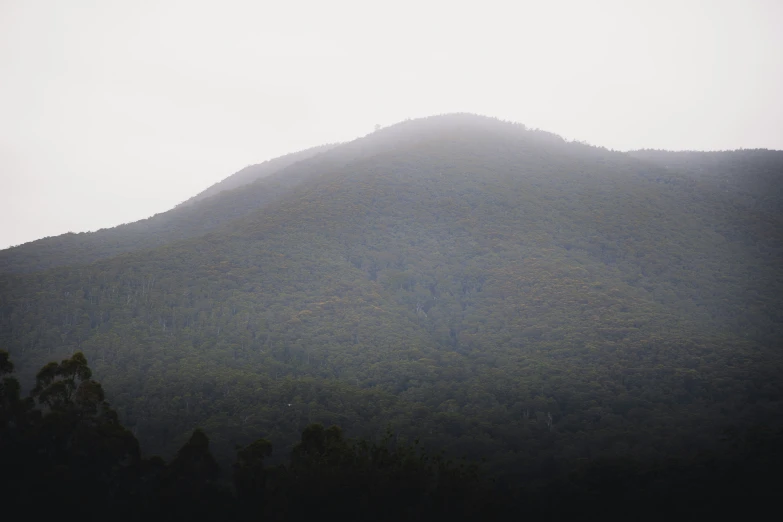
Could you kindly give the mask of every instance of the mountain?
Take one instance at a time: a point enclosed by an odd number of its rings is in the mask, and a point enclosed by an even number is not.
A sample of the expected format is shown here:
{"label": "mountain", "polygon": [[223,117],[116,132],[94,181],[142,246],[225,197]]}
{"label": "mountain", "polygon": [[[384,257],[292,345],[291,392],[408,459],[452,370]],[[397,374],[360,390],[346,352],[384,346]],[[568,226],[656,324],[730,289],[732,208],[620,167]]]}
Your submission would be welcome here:
{"label": "mountain", "polygon": [[[134,224],[89,235],[52,238],[48,248],[26,245],[4,252],[0,283],[0,336],[27,383],[44,363],[83,350],[116,410],[148,451],[171,454],[197,425],[207,430],[221,456],[263,434],[278,447],[291,447],[309,422],[337,423],[353,434],[378,434],[390,423],[402,434],[455,454],[489,458],[489,466],[509,480],[543,480],[568,470],[579,459],[621,455],[653,459],[713,446],[728,426],[780,425],[783,359],[778,348],[783,323],[782,232],[778,190],[728,189],[721,179],[701,172],[733,172],[733,187],[756,187],[756,178],[778,188],[783,180],[783,160],[778,152],[703,153],[684,164],[669,160],[666,153],[624,153],[567,141],[553,134],[477,115],[455,114],[403,122],[354,141],[311,154],[253,182],[173,209],[166,227]],[[750,191],[764,203],[750,204]]]}

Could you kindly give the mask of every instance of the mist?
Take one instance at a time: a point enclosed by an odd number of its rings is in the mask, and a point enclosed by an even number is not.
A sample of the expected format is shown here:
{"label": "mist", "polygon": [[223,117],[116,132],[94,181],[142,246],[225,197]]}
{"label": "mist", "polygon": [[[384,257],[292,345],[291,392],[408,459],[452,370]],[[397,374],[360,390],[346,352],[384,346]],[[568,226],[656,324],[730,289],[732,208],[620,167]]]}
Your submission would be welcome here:
{"label": "mist", "polygon": [[224,2],[8,2],[0,4],[0,205],[3,223],[0,248],[70,231],[81,232],[135,221],[169,209],[244,166],[313,146],[350,140],[404,119],[450,112],[472,112],[511,120],[612,149],[715,150],[745,148],[783,148],[783,118],[780,20],[783,10],[778,2],[487,2],[399,2],[390,7],[367,2]]}

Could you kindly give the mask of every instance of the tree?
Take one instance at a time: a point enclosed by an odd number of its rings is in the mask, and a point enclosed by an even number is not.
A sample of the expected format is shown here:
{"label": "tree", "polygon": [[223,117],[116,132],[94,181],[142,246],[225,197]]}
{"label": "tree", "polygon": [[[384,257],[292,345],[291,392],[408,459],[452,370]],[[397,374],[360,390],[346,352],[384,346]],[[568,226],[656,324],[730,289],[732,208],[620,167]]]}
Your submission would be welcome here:
{"label": "tree", "polygon": [[209,439],[202,429],[195,429],[188,441],[178,452],[167,468],[162,479],[161,498],[162,507],[169,515],[181,518],[213,520],[225,516],[230,508],[230,499],[227,493],[217,485],[217,481],[221,469],[209,449]]}
{"label": "tree", "polygon": [[[71,399],[74,393],[81,384],[87,382],[93,374],[87,365],[86,357],[80,352],[76,352],[70,359],[65,359],[59,364],[51,361],[41,369],[36,376],[36,385],[30,394],[41,403],[54,410],[59,410],[71,404]],[[92,398],[98,398],[93,393]],[[99,400],[103,400],[102,394]]]}
{"label": "tree", "polygon": [[264,465],[265,458],[272,454],[272,445],[267,439],[259,439],[244,448],[239,449],[237,453],[237,460],[234,466],[233,478],[240,512],[250,518],[260,513],[264,505],[267,475]]}
{"label": "tree", "polygon": [[[15,472],[20,489],[14,497],[15,501],[42,509],[77,508],[83,492],[88,491],[100,502],[113,503],[124,495],[122,481],[128,470],[138,464],[141,457],[138,442],[133,435],[120,424],[118,417],[106,401],[100,384],[90,379],[91,373],[83,354],[77,353],[60,363],[48,363],[37,373],[35,386],[29,398],[20,401],[18,381],[11,377],[4,378],[2,388],[2,461],[10,472]],[[5,374],[14,369],[6,353],[0,351],[0,367]],[[35,409],[35,397],[43,410]]]}

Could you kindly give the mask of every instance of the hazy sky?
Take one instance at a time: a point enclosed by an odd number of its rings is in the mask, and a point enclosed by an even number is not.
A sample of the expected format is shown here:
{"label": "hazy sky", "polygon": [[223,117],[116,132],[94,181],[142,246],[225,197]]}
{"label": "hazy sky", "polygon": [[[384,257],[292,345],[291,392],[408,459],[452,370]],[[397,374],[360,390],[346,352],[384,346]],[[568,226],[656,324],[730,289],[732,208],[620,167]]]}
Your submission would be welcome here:
{"label": "hazy sky", "polygon": [[633,1],[443,1],[221,1],[0,0],[0,248],[70,231],[86,231],[134,221],[168,209],[246,165],[322,143],[349,140],[370,132],[376,123],[386,125],[408,118],[462,110],[500,117],[614,149],[653,148],[686,149],[783,148],[783,1]]}

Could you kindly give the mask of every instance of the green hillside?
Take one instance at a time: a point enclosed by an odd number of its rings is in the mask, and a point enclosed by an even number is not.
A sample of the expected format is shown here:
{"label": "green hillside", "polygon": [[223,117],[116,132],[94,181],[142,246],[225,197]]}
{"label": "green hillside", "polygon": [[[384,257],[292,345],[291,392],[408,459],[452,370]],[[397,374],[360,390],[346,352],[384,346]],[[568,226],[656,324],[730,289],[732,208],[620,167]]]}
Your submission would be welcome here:
{"label": "green hillside", "polygon": [[[727,427],[781,422],[781,359],[783,217],[770,204],[748,209],[745,197],[688,169],[639,154],[628,154],[566,141],[548,133],[473,115],[449,115],[405,122],[297,162],[251,184],[171,211],[177,219],[164,235],[138,224],[102,232],[123,246],[83,246],[78,236],[52,238],[47,248],[6,251],[0,283],[0,338],[27,384],[41,365],[83,350],[113,406],[147,452],[171,455],[198,425],[208,432],[220,459],[262,435],[279,448],[291,448],[309,422],[338,423],[351,435],[376,435],[390,423],[404,436],[419,436],[425,446],[489,460],[489,467],[510,480],[553,478],[581,459],[603,456],[663,457],[713,446]],[[779,155],[744,151],[745,161],[763,163],[767,179],[780,186],[783,168]],[[49,270],[14,274],[24,264]]]}

